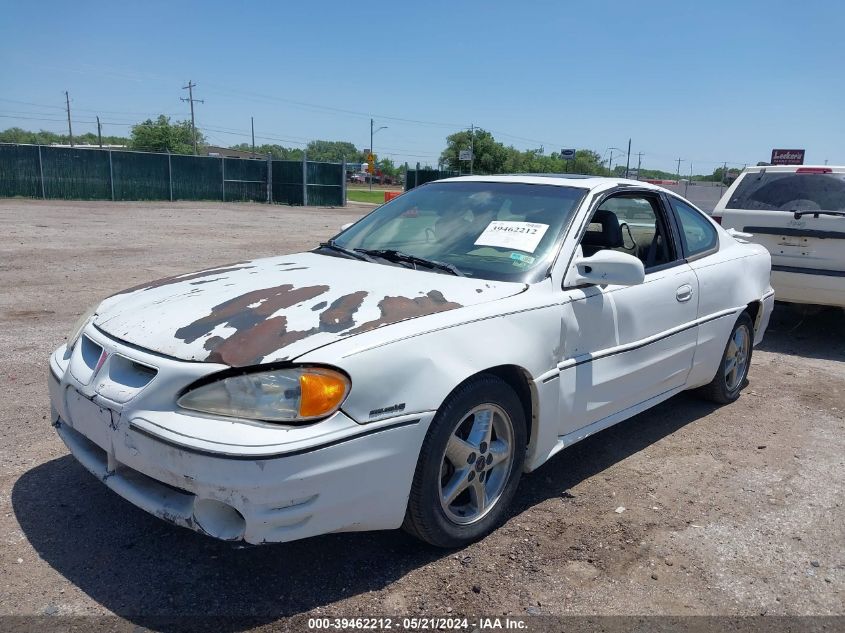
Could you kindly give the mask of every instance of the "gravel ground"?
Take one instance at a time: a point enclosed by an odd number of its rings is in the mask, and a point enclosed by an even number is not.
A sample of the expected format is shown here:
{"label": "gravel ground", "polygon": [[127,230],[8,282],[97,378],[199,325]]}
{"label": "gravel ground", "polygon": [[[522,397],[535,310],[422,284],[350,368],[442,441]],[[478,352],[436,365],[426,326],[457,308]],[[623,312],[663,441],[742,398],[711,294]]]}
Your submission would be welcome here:
{"label": "gravel ground", "polygon": [[336,209],[202,203],[103,203],[0,200],[0,385],[4,399],[0,409],[0,614],[115,614],[131,625],[156,626],[154,617],[176,615],[249,616],[253,625],[277,626],[298,615],[367,616],[381,615],[686,614],[845,614],[845,332],[840,311],[830,310],[802,316],[779,305],[765,342],[754,353],[749,385],[737,403],[719,409],[686,393],[570,448],[524,480],[512,515],[504,526],[483,541],[455,553],[426,548],[398,531],[331,535],[288,544],[248,548],[220,542],[161,522],[117,497],[76,464],[48,424],[47,355],[60,344],[76,316],[97,299],[142,281],[217,264],[305,249],[363,213],[367,207]]}

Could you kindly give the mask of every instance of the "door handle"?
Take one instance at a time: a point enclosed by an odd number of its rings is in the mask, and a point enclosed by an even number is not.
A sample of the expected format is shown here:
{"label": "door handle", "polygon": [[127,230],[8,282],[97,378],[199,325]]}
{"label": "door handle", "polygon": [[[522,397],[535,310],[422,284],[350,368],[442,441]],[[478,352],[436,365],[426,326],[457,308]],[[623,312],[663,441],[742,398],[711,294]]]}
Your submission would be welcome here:
{"label": "door handle", "polygon": [[677,289],[676,293],[676,297],[677,301],[681,302],[685,302],[690,300],[693,295],[693,290],[690,284],[684,284]]}

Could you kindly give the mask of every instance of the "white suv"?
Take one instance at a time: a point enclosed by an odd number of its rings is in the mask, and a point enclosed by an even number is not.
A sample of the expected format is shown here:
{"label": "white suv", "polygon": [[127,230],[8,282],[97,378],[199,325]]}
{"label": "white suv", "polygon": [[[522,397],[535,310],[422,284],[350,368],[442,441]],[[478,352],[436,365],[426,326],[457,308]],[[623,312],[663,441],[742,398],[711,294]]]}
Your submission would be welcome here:
{"label": "white suv", "polygon": [[765,246],[772,255],[771,284],[779,301],[845,307],[845,167],[821,166],[760,166],[745,169],[720,200],[713,211],[713,218],[727,229],[731,228],[751,235],[748,240]]}

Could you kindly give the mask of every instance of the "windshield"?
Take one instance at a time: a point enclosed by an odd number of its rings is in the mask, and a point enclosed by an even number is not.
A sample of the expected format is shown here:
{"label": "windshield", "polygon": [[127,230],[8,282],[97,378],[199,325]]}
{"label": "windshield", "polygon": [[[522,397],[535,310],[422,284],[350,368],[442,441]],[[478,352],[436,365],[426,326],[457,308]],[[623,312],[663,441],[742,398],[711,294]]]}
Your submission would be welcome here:
{"label": "windshield", "polygon": [[750,172],[743,177],[727,204],[725,208],[753,210],[806,211],[820,210],[841,211],[845,210],[845,174],[840,173],[820,174],[799,174],[792,172],[763,172],[758,173]]}
{"label": "windshield", "polygon": [[[436,182],[413,189],[379,208],[336,237],[334,243],[344,248],[368,251],[393,251],[453,266],[465,276],[504,281],[533,281],[544,276],[555,253],[555,244],[586,192],[583,188],[500,182]],[[435,270],[421,266],[420,270]]]}

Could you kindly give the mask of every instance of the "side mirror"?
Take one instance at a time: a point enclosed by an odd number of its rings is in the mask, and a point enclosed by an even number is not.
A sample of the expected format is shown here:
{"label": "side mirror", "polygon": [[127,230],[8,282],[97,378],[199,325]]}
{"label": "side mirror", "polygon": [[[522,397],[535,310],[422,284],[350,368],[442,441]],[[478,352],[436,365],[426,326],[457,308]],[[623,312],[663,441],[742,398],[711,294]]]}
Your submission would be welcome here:
{"label": "side mirror", "polygon": [[606,284],[629,286],[641,284],[644,280],[644,267],[642,261],[631,255],[612,250],[601,250],[590,257],[579,257],[574,260],[565,280],[565,287],[572,287],[583,284],[608,285]]}
{"label": "side mirror", "polygon": [[353,226],[354,223],[352,222],[344,224],[341,227],[341,232],[346,230],[352,226]]}

